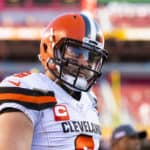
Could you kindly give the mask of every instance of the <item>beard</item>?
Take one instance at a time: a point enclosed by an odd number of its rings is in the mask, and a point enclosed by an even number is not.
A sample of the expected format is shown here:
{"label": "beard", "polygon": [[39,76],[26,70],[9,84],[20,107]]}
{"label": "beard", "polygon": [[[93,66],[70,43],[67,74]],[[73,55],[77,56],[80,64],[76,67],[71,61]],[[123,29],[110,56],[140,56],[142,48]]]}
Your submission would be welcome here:
{"label": "beard", "polygon": [[[75,86],[79,88],[80,89],[81,88],[82,89],[86,89],[86,88],[88,84],[87,80],[81,77],[78,77],[76,81]],[[73,85],[76,78],[68,74],[65,74],[64,76],[64,80],[68,82],[72,85]]]}
{"label": "beard", "polygon": [[67,74],[74,77],[78,76],[78,77],[82,79],[82,78],[88,81],[91,77],[92,76],[95,74],[91,71],[85,68],[77,66],[72,64],[68,64],[68,66],[63,66],[63,74]]}

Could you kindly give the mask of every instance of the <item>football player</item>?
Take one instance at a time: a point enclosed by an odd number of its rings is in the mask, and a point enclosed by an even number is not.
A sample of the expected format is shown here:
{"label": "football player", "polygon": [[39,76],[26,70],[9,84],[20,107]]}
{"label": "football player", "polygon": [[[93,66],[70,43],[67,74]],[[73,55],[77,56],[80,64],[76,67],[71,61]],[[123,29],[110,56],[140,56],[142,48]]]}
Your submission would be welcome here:
{"label": "football player", "polygon": [[96,101],[94,96],[90,89],[101,75],[101,69],[104,62],[107,59],[108,53],[104,48],[104,38],[100,28],[93,18],[81,13],[69,13],[57,17],[48,25],[43,33],[41,40],[39,59],[46,73],[35,73],[27,72],[17,73],[7,77],[0,83],[0,149],[3,150],[97,150],[99,146],[101,135],[98,113],[96,109]]}

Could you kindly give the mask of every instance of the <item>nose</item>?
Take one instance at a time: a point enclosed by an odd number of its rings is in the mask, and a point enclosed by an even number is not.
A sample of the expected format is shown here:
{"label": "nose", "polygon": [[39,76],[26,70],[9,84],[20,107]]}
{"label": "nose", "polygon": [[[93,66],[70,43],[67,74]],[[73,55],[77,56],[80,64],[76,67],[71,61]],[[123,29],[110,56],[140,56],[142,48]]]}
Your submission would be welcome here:
{"label": "nose", "polygon": [[84,55],[80,55],[78,59],[79,59],[79,63],[83,65],[88,65],[87,59],[86,59]]}

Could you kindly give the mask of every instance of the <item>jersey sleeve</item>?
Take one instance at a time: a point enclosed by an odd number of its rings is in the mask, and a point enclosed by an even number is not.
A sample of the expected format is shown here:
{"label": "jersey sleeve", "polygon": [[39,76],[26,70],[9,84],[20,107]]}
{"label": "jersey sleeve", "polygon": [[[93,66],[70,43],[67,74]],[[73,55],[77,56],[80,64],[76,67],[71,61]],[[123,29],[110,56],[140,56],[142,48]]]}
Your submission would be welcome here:
{"label": "jersey sleeve", "polygon": [[38,121],[38,116],[40,116],[40,112],[38,111],[36,111],[28,109],[22,105],[21,105],[17,103],[11,102],[13,103],[9,103],[5,102],[7,103],[1,103],[0,106],[0,112],[4,112],[2,111],[8,108],[9,109],[16,109],[24,113],[31,121],[33,125],[34,127],[35,125]]}
{"label": "jersey sleeve", "polygon": [[[45,91],[33,89],[26,88],[25,83],[20,80],[17,77],[16,79],[12,77],[6,77],[0,84],[0,112],[5,109],[9,108],[13,108],[22,111],[32,122],[34,126],[39,118],[40,112],[40,110],[46,109],[52,107],[56,104],[56,100],[55,97],[54,92],[50,91]],[[22,87],[15,85],[16,83],[23,84],[24,84],[23,87]],[[10,82],[11,81],[13,82]]]}

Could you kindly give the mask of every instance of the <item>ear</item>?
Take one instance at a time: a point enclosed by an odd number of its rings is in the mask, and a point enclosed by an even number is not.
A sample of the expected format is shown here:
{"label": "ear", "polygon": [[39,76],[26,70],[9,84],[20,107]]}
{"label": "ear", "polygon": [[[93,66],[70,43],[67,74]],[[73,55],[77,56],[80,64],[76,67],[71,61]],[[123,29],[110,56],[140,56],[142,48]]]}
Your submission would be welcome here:
{"label": "ear", "polygon": [[47,64],[46,65],[50,70],[54,70],[57,69],[56,66],[55,62],[54,64],[53,61],[54,60],[50,59],[48,61],[47,59]]}

